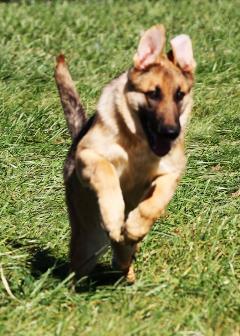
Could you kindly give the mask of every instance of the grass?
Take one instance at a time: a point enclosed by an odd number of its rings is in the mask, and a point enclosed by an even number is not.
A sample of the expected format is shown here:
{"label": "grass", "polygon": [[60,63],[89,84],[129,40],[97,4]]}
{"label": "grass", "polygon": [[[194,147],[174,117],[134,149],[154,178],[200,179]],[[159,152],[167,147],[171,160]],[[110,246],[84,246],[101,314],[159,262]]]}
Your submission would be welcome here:
{"label": "grass", "polygon": [[[0,117],[1,140],[0,145],[0,209],[1,214],[0,237],[0,335],[36,336],[61,335],[162,335],[194,336],[211,335],[240,335],[240,272],[239,243],[240,203],[236,193],[239,189],[240,146],[239,77],[240,12],[238,0],[200,1],[127,1],[32,1],[17,3],[0,3]],[[63,51],[71,64],[71,70],[82,98],[90,114],[94,111],[95,105],[104,84],[131,65],[132,56],[135,51],[140,31],[158,22],[164,23],[167,28],[168,36],[184,32],[191,35],[198,65],[195,89],[195,103],[192,120],[189,126],[187,141],[188,168],[169,209],[167,217],[157,222],[152,232],[144,241],[136,263],[138,281],[132,287],[120,282],[100,285],[92,281],[86,283],[81,292],[77,293],[72,289],[72,282],[65,272],[68,251],[69,229],[64,200],[62,177],[62,166],[70,141],[53,79],[54,56]],[[108,254],[104,261],[110,261]]]}

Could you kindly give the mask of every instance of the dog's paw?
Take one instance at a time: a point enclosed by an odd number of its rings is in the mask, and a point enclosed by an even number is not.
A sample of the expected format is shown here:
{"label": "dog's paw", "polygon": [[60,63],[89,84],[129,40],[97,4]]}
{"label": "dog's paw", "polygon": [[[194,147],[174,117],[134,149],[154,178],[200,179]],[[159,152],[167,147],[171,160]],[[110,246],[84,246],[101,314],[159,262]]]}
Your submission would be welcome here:
{"label": "dog's paw", "polygon": [[130,212],[124,227],[124,233],[125,241],[128,242],[133,242],[135,243],[141,241],[151,228],[151,220],[150,222],[148,218],[143,217],[140,212],[139,209],[136,209],[131,212]]}
{"label": "dog's paw", "polygon": [[133,265],[131,265],[128,270],[128,271],[125,276],[126,278],[127,283],[130,284],[131,284],[135,283],[136,279],[136,277]]}
{"label": "dog's paw", "polygon": [[134,229],[136,230],[132,229],[134,228],[129,229],[125,228],[124,235],[124,239],[125,243],[130,244],[138,243],[139,242],[145,237],[146,233],[142,232],[141,231],[138,227]]}
{"label": "dog's paw", "polygon": [[131,265],[127,267],[124,265],[119,264],[113,257],[112,262],[112,268],[115,270],[122,272],[128,284],[133,284],[136,280],[136,276],[134,270],[134,268],[132,264]]}
{"label": "dog's paw", "polygon": [[109,238],[110,240],[114,242],[121,243],[124,241],[124,236],[121,230],[117,229],[116,230],[112,230],[108,232]]}

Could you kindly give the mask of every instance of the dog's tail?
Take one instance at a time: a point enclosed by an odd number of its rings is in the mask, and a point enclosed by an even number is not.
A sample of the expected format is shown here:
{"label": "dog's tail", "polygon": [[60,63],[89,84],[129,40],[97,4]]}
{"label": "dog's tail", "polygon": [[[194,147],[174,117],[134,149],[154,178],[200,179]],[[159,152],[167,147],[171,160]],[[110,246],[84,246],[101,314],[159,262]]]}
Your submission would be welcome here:
{"label": "dog's tail", "polygon": [[56,60],[57,62],[55,70],[55,78],[59,93],[67,124],[72,139],[75,139],[79,133],[83,125],[86,121],[86,116],[83,105],[81,104],[80,99],[72,79],[67,66],[64,55],[60,54]]}

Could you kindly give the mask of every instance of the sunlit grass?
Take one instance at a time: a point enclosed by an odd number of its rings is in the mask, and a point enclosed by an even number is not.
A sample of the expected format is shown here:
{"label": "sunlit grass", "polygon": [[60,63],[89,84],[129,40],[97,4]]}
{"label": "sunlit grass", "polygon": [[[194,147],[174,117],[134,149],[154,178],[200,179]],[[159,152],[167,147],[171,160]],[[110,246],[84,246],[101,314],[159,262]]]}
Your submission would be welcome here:
{"label": "sunlit grass", "polygon": [[[0,291],[0,335],[152,335],[214,335],[240,335],[240,264],[239,255],[240,203],[236,193],[239,189],[240,146],[239,77],[240,9],[237,1],[125,1],[71,1],[0,3],[0,93],[0,175],[1,196],[0,255],[1,272]],[[130,66],[140,31],[160,22],[165,24],[169,37],[179,33],[188,33],[193,41],[195,56],[198,64],[195,89],[195,104],[192,119],[188,129],[187,144],[188,165],[186,173],[169,208],[167,216],[156,224],[153,230],[143,243],[136,264],[138,281],[132,286],[119,283],[96,286],[95,282],[86,283],[79,294],[73,291],[71,277],[67,277],[66,268],[68,257],[69,227],[65,208],[62,175],[62,165],[70,142],[53,78],[54,57],[63,51],[69,60],[71,71],[89,114],[93,113],[102,87],[110,80]],[[109,263],[109,254],[103,259]]]}

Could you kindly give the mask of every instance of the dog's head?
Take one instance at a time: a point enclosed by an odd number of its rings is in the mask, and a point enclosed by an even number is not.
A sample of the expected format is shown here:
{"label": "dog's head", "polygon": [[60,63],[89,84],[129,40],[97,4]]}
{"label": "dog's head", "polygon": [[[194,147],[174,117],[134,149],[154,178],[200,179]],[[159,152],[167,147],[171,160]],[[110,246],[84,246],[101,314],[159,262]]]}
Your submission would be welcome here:
{"label": "dog's head", "polygon": [[171,44],[172,50],[167,54],[164,53],[165,39],[165,28],[161,25],[156,25],[145,32],[140,40],[137,51],[134,57],[134,67],[128,71],[128,83],[126,91],[127,100],[130,107],[138,116],[152,151],[158,156],[162,156],[168,153],[174,140],[180,135],[181,129],[180,117],[184,112],[187,101],[191,99],[190,95],[193,82],[193,75],[196,64],[193,57],[192,46],[190,38],[186,35],[180,35],[171,40]]}

